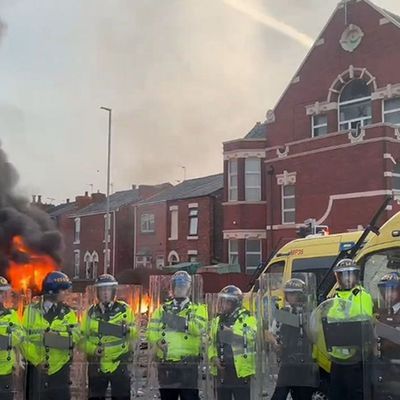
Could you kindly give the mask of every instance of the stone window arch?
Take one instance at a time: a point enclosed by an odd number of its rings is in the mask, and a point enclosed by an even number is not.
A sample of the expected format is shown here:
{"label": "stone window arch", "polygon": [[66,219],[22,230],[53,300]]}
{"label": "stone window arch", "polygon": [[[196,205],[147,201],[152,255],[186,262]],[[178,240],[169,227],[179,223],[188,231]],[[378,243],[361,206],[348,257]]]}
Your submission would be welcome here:
{"label": "stone window arch", "polygon": [[171,251],[168,256],[168,261],[169,265],[174,265],[179,263],[180,261],[180,259],[178,253],[175,251]]}

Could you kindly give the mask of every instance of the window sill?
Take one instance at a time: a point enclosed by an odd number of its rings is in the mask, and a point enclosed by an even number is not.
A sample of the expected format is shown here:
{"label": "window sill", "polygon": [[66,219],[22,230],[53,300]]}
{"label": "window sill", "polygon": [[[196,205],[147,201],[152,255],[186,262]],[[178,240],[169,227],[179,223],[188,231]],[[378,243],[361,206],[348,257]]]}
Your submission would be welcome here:
{"label": "window sill", "polygon": [[153,231],[141,231],[140,234],[146,235],[150,235],[155,233],[154,229]]}
{"label": "window sill", "polygon": [[80,244],[80,239],[79,241],[75,241],[74,240],[73,245],[77,245]]}
{"label": "window sill", "polygon": [[179,239],[177,238],[171,238],[171,237],[167,239],[170,241],[176,241]]}
{"label": "window sill", "polygon": [[241,201],[233,201],[223,202],[222,204],[223,206],[238,205],[244,204],[253,205],[262,204],[266,204],[266,201],[262,200],[258,201],[248,201],[245,200]]}
{"label": "window sill", "polygon": [[197,240],[200,238],[197,236],[187,236],[187,240]]}

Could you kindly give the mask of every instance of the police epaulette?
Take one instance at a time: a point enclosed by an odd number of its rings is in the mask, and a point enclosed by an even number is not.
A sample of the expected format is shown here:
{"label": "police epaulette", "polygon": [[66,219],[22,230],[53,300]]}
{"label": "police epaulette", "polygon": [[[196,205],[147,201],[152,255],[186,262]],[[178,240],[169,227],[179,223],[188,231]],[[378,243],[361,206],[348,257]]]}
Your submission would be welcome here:
{"label": "police epaulette", "polygon": [[352,293],[355,297],[356,296],[362,291],[358,288],[354,288],[352,291]]}

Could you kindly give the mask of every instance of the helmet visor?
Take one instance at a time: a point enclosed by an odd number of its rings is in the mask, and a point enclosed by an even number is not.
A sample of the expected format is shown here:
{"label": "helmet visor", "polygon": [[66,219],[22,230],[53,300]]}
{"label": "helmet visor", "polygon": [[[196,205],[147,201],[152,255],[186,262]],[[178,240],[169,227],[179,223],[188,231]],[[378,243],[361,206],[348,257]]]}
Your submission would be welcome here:
{"label": "helmet visor", "polygon": [[359,284],[360,280],[360,270],[356,268],[351,268],[353,269],[345,269],[336,271],[335,274],[338,285],[340,289],[344,290],[348,290],[352,289]]}
{"label": "helmet visor", "polygon": [[97,287],[97,294],[98,300],[102,303],[109,303],[113,301],[115,297],[116,293],[116,285],[109,285],[107,286],[103,286]]}
{"label": "helmet visor", "polygon": [[394,305],[400,302],[400,286],[398,285],[387,284],[385,285],[381,285],[380,284],[379,289],[380,294],[378,302],[379,301],[378,305],[380,309],[388,310],[389,311],[393,311],[392,308]]}
{"label": "helmet visor", "polygon": [[186,278],[182,276],[178,276],[173,279],[171,284],[173,296],[177,298],[184,298],[189,296],[191,286],[190,282]]}

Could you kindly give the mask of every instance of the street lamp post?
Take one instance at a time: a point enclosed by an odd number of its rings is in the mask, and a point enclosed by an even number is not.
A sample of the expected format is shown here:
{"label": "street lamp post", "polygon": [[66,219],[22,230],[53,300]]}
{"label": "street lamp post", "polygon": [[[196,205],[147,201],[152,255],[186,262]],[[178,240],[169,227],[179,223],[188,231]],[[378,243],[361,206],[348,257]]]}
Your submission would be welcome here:
{"label": "street lamp post", "polygon": [[106,208],[105,241],[105,258],[104,273],[108,273],[109,261],[110,263],[109,252],[109,243],[110,217],[110,176],[111,154],[111,130],[112,110],[113,109],[101,106],[100,109],[107,111],[109,116],[108,127],[108,134],[107,169],[107,176],[106,199]]}

